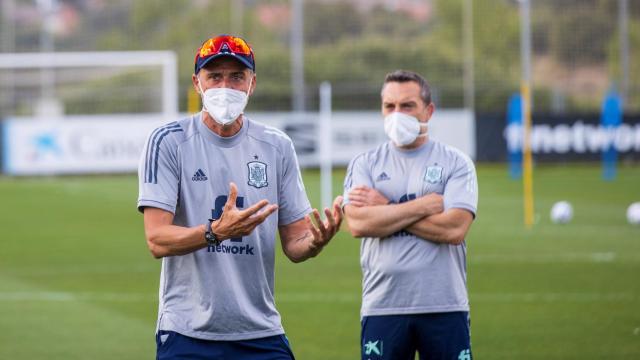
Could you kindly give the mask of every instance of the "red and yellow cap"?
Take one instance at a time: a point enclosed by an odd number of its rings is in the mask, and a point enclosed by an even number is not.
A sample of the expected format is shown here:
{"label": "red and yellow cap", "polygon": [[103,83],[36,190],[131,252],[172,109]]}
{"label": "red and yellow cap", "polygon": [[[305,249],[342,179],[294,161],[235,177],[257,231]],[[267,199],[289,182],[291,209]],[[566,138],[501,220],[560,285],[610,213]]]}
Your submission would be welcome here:
{"label": "red and yellow cap", "polygon": [[204,42],[197,51],[194,62],[195,64],[195,68],[194,73],[196,74],[212,60],[223,56],[232,57],[239,61],[248,68],[255,72],[255,63],[254,54],[252,48],[244,39],[230,35],[223,34],[209,39]]}

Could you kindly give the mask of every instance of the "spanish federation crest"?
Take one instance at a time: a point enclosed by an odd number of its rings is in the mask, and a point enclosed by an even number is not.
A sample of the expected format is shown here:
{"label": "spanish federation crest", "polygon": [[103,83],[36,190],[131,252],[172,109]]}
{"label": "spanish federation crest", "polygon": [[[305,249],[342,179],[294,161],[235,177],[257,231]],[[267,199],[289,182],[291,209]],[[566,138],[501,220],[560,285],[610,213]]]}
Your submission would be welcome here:
{"label": "spanish federation crest", "polygon": [[247,163],[248,169],[248,179],[249,177],[248,185],[258,188],[260,188],[268,186],[267,177],[267,164],[257,161],[254,161]]}
{"label": "spanish federation crest", "polygon": [[425,181],[429,183],[434,184],[441,182],[442,178],[443,167],[435,165],[427,167],[427,169],[425,173],[424,180]]}

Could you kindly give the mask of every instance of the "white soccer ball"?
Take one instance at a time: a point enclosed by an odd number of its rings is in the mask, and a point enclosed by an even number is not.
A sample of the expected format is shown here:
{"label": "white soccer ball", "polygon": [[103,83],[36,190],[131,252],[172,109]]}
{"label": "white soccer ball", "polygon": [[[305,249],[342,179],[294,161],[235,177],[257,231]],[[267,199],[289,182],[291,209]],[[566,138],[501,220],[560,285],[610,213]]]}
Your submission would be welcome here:
{"label": "white soccer ball", "polygon": [[634,202],[628,207],[626,215],[628,222],[633,225],[640,225],[640,202]]}
{"label": "white soccer ball", "polygon": [[573,210],[572,206],[569,202],[565,201],[559,201],[554,204],[551,209],[550,216],[552,222],[558,224],[563,224],[567,223],[571,221],[573,216]]}

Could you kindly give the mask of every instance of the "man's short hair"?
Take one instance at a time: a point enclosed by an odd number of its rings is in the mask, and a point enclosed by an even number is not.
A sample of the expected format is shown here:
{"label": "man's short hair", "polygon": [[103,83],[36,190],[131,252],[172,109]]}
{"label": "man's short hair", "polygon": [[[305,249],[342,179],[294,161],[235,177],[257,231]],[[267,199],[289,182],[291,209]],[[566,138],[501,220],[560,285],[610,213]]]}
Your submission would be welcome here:
{"label": "man's short hair", "polygon": [[386,75],[384,81],[383,86],[390,82],[397,82],[401,83],[408,82],[415,82],[419,85],[420,89],[420,97],[425,103],[427,105],[431,104],[431,92],[430,87],[427,81],[420,75],[414,72],[405,70],[396,70]]}

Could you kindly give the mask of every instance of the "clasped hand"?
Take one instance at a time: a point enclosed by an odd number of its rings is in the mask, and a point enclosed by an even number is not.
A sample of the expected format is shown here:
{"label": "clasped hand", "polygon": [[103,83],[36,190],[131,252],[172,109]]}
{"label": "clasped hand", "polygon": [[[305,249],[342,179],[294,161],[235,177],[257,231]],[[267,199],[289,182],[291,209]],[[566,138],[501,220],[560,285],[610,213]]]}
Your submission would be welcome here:
{"label": "clasped hand", "polygon": [[[360,207],[382,205],[390,204],[390,200],[377,190],[373,188],[363,185],[359,185],[352,188],[348,195],[350,204],[356,207]],[[415,199],[418,201],[422,201],[428,214],[436,214],[444,211],[444,204],[442,195],[435,193],[431,193]]]}

